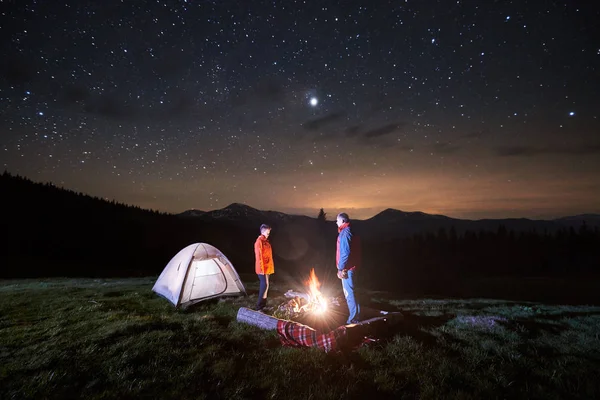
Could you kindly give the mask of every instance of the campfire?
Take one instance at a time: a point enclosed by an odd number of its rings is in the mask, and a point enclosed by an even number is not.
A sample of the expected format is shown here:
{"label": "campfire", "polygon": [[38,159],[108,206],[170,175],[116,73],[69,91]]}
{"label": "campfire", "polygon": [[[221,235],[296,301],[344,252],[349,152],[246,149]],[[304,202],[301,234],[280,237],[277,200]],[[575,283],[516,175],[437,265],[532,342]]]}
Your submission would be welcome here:
{"label": "campfire", "polygon": [[372,337],[380,329],[384,329],[388,319],[388,312],[380,311],[377,316],[357,323],[347,324],[346,320],[347,314],[344,309],[340,309],[344,297],[326,297],[320,290],[321,285],[313,269],[311,269],[309,279],[305,282],[306,292],[300,292],[289,290],[283,295],[290,300],[283,303],[270,315],[243,307],[238,310],[237,321],[256,326],[263,329],[276,331],[283,345],[295,347],[311,347],[318,348],[327,352],[359,347],[363,344],[373,342],[379,339]]}
{"label": "campfire", "polygon": [[339,306],[338,300],[334,298],[327,298],[321,293],[320,289],[321,285],[315,273],[314,269],[311,269],[309,278],[305,283],[309,290],[306,293],[289,290],[284,295],[291,300],[279,306],[277,312],[280,316],[293,319],[306,314],[324,314],[332,305]]}

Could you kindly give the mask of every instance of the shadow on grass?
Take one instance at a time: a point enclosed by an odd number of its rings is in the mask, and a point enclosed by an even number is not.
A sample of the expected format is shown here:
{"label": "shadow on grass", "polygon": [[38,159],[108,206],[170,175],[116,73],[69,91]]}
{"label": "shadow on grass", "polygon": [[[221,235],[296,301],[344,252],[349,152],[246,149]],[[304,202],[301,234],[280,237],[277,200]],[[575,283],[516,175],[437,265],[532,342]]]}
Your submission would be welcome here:
{"label": "shadow on grass", "polygon": [[558,321],[573,318],[597,316],[600,315],[599,311],[591,311],[587,312],[564,312],[556,314],[538,314],[529,318],[515,318],[503,321],[498,321],[498,323],[507,329],[516,333],[524,339],[529,340],[536,339],[547,334],[561,335],[562,333],[573,329],[566,323],[553,323],[543,322],[544,320],[549,321]]}
{"label": "shadow on grass", "polygon": [[[423,345],[429,347],[439,346],[437,337],[428,332],[438,328],[455,318],[455,314],[448,313],[437,316],[424,316],[409,312],[396,312],[385,315],[378,314],[374,319],[355,325],[348,325],[347,333],[349,343],[359,343],[361,337],[368,337],[374,339],[380,344],[384,344],[392,340],[398,335],[411,337]],[[345,324],[346,313],[338,311],[334,319],[330,317],[325,320],[309,316],[298,322],[308,325],[312,327],[319,332],[325,333]],[[447,341],[457,341],[459,340],[449,335],[448,334]]]}
{"label": "shadow on grass", "polygon": [[[437,337],[427,332],[440,327],[456,317],[456,315],[451,313],[446,313],[439,316],[424,316],[404,311],[406,312],[402,312],[402,319],[396,323],[391,325],[390,328],[383,337],[388,339],[398,334],[404,334],[410,336],[423,345],[429,347],[435,346],[438,339]],[[457,340],[449,335],[448,340]]]}

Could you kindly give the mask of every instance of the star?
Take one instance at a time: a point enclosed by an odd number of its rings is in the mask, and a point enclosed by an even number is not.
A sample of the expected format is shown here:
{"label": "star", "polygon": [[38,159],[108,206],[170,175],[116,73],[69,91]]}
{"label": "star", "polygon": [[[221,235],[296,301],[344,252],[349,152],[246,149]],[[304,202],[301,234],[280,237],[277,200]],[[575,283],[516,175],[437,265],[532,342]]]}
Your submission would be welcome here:
{"label": "star", "polygon": [[316,97],[312,97],[309,102],[311,106],[315,107],[318,103],[318,99]]}

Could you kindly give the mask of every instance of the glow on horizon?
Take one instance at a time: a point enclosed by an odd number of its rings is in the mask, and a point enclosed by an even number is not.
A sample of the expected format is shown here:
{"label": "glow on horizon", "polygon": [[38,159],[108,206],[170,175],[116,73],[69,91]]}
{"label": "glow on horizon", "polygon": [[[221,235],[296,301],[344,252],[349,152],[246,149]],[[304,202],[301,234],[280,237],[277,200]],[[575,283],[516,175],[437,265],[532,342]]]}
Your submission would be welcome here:
{"label": "glow on horizon", "polygon": [[[90,181],[88,176],[74,174],[62,181],[54,182],[58,186],[95,196],[141,207],[175,214],[192,209],[207,211],[224,208],[232,203],[242,203],[260,210],[270,210],[315,217],[322,207],[331,219],[339,212],[346,212],[354,219],[367,219],[388,208],[409,212],[420,212],[464,219],[505,218],[553,218],[588,213],[600,213],[599,203],[600,194],[593,175],[583,176],[574,179],[558,166],[545,166],[537,170],[521,171],[516,180],[513,173],[496,168],[483,174],[466,177],[466,170],[448,168],[444,170],[423,168],[402,174],[382,176],[366,169],[362,174],[345,172],[342,168],[328,168],[322,176],[318,164],[305,167],[305,171],[278,171],[259,179],[250,171],[233,181],[217,173],[211,180],[176,180],[152,179],[144,180],[142,192],[125,176],[106,181]],[[40,182],[53,182],[51,173],[24,174]]]}

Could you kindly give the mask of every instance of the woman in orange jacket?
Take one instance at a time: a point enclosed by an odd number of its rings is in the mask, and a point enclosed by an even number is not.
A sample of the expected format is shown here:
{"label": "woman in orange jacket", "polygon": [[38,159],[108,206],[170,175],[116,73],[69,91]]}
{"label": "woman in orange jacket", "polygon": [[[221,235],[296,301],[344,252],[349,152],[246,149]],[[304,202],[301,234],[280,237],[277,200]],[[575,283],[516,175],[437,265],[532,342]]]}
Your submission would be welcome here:
{"label": "woman in orange jacket", "polygon": [[271,245],[268,239],[271,229],[271,227],[263,223],[260,228],[261,233],[255,242],[254,246],[255,256],[255,271],[258,277],[260,283],[258,299],[256,310],[259,311],[266,307],[269,284],[269,275],[274,274],[274,265]]}

